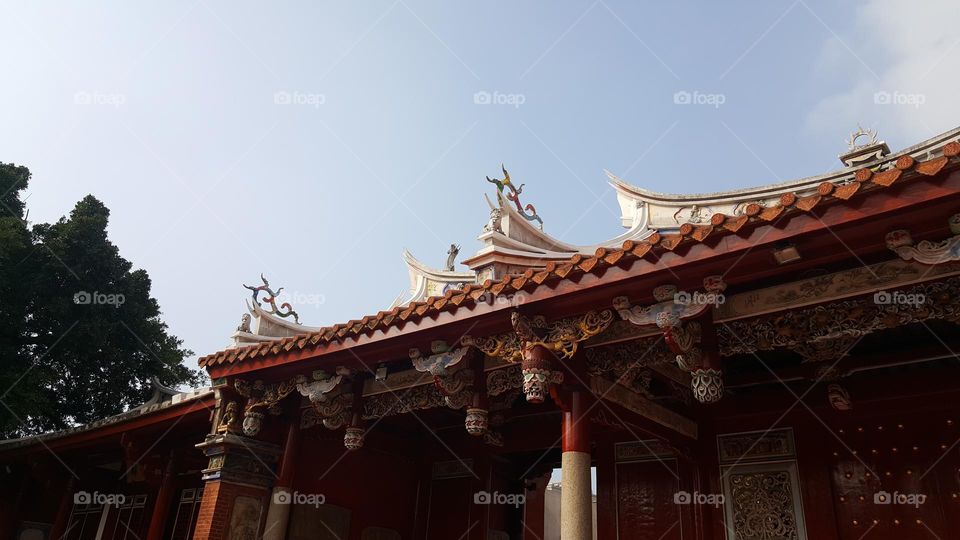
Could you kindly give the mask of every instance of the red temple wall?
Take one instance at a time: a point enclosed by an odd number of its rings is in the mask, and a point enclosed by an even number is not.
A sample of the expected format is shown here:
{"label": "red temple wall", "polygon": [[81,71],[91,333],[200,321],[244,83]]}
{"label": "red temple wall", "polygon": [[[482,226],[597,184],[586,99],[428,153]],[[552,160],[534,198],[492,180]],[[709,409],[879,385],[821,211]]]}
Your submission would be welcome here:
{"label": "red temple wall", "polygon": [[323,495],[326,503],[350,510],[350,539],[359,540],[365,527],[381,527],[398,531],[406,538],[413,529],[416,509],[424,502],[418,500],[419,465],[414,461],[384,448],[371,435],[361,451],[348,452],[342,445],[342,431],[330,432],[321,427],[303,432],[294,475],[294,492]]}

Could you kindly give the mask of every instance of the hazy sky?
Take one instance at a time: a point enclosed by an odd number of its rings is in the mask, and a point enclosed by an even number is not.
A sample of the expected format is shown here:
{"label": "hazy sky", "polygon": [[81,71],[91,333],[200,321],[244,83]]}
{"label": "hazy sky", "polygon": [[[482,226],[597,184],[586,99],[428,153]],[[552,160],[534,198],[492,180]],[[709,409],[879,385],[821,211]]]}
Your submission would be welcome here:
{"label": "hazy sky", "polygon": [[[260,272],[290,292],[306,325],[340,323],[385,309],[409,284],[400,254],[405,246],[426,263],[440,267],[450,242],[463,244],[462,256],[480,247],[475,238],[487,220],[485,175],[498,175],[502,160],[544,219],[546,232],[575,243],[592,244],[620,233],[618,206],[602,172],[605,167],[641,187],[668,192],[709,192],[787,180],[837,169],[847,136],[859,123],[873,128],[896,150],[957,126],[959,55],[955,3],[784,1],[723,2],[517,1],[222,2],[217,0],[156,2],[6,2],[0,5],[0,160],[28,166],[34,174],[28,201],[31,221],[54,221],[90,192],[111,208],[110,236],[124,256],[149,272],[167,324],[199,355],[222,349],[244,310],[244,283],[255,283]],[[677,92],[687,92],[693,103],[674,103]]]}

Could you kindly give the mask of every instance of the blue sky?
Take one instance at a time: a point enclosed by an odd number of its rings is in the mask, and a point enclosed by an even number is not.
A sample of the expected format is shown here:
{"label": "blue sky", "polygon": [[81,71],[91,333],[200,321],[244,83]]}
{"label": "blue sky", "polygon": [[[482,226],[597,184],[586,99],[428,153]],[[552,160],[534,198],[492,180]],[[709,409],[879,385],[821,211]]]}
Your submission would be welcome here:
{"label": "blue sky", "polygon": [[[34,172],[28,200],[32,221],[54,221],[90,192],[112,208],[110,236],[135,266],[148,269],[167,324],[198,354],[220,350],[244,311],[245,283],[255,283],[260,272],[293,294],[305,324],[334,324],[385,309],[408,285],[400,254],[405,247],[428,264],[440,266],[452,241],[471,254],[488,213],[482,197],[503,161],[545,221],[545,231],[574,243],[589,244],[620,234],[616,199],[601,170],[608,169],[637,185],[658,191],[688,193],[719,191],[818,174],[837,168],[845,139],[858,123],[877,129],[894,151],[956,126],[957,38],[951,2],[931,2],[908,17],[894,0],[862,2],[779,1],[757,2],[426,2],[414,0],[298,3],[187,1],[146,6],[139,3],[6,3],[0,7],[0,110],[6,128],[0,132],[0,160],[26,165]],[[687,92],[702,104],[675,104],[676,93]]]}

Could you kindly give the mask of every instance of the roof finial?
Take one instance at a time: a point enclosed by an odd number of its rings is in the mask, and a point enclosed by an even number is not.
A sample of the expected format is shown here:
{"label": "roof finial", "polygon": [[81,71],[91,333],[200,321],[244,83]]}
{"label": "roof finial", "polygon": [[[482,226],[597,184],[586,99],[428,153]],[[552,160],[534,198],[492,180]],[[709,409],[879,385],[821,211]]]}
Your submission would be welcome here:
{"label": "roof finial", "polygon": [[447,253],[448,256],[446,261],[445,270],[448,271],[455,271],[455,261],[458,254],[460,250],[460,246],[452,243]]}
{"label": "roof finial", "polygon": [[[872,129],[865,129],[858,123],[857,127],[858,129],[851,134],[848,140],[848,151],[858,150],[872,145],[877,144],[877,132]],[[864,144],[857,144],[857,141],[865,137],[867,138],[867,142]]]}
{"label": "roof finial", "polygon": [[848,146],[848,150],[839,156],[840,160],[848,167],[860,166],[880,160],[884,156],[890,153],[889,148],[884,141],[878,141],[876,131],[872,129],[865,129],[858,123],[857,130],[851,133],[847,141]]}
{"label": "roof finial", "polygon": [[282,303],[279,310],[275,302],[277,297],[283,289],[282,287],[275,291],[271,289],[268,281],[261,272],[261,278],[263,285],[254,287],[244,284],[243,287],[252,291],[252,298],[255,305],[261,306],[264,304],[257,298],[260,292],[266,292],[264,300],[270,307],[269,313],[284,318],[292,316],[297,324],[299,324],[299,316],[288,302]]}
{"label": "roof finial", "polygon": [[[509,174],[502,163],[501,166],[504,176],[504,180],[492,179],[488,176],[486,177],[487,181],[496,185],[498,190],[498,199],[502,208],[503,204],[502,196],[515,204],[517,212],[528,221],[534,221],[538,222],[541,230],[543,229],[543,222],[532,203],[523,206],[519,199],[525,184],[520,184],[519,188],[515,187],[511,181]],[[508,188],[508,192],[504,193],[504,188]]]}

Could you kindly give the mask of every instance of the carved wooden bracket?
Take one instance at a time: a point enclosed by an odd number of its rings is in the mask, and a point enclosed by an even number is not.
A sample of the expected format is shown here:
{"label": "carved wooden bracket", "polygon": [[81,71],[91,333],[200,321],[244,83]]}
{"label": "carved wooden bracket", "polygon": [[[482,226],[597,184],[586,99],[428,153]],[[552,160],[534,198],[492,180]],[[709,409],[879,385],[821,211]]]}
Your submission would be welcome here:
{"label": "carved wooden bracket", "polygon": [[470,368],[464,358],[468,358],[471,349],[466,346],[452,349],[443,341],[436,341],[431,344],[432,355],[424,356],[418,348],[410,348],[409,355],[414,367],[417,371],[431,374],[436,387],[444,397],[445,402],[451,409],[461,409],[470,404],[473,398],[474,370]]}
{"label": "carved wooden bracket", "polygon": [[265,384],[262,380],[256,380],[252,382],[239,378],[234,381],[234,387],[238,393],[246,399],[242,424],[242,430],[245,435],[252,437],[257,435],[261,430],[265,412],[278,416],[282,411],[278,403],[296,389],[296,379],[269,384]]}
{"label": "carved wooden bracket", "polygon": [[613,320],[613,314],[608,309],[600,312],[591,311],[581,317],[562,319],[549,323],[541,315],[529,320],[518,312],[511,313],[511,322],[519,342],[522,353],[521,369],[523,378],[523,388],[527,401],[533,403],[542,403],[555,384],[563,382],[563,373],[555,369],[553,359],[569,359],[575,355],[579,347],[579,343],[605,330]]}
{"label": "carved wooden bracket", "polygon": [[517,311],[511,313],[511,322],[522,349],[527,349],[537,346],[542,346],[562,359],[569,359],[576,354],[580,343],[604,331],[613,322],[613,313],[607,309],[599,312],[591,311],[582,316],[561,319],[548,323],[543,316],[537,316],[529,320]]}
{"label": "carved wooden bracket", "polygon": [[929,265],[941,264],[953,261],[960,261],[960,214],[954,214],[949,220],[948,225],[953,236],[940,242],[922,241],[915,245],[908,230],[896,230],[887,234],[885,239],[887,247],[893,251],[904,260],[912,260]]}
{"label": "carved wooden bracket", "polygon": [[334,430],[338,429],[348,422],[354,399],[352,384],[354,374],[352,370],[340,367],[332,375],[322,370],[314,371],[309,379],[304,376],[297,377],[297,389],[301,395],[309,399],[320,422],[328,429]]}
{"label": "carved wooden bracket", "polygon": [[627,297],[614,298],[613,304],[621,318],[639,326],[655,325],[659,328],[666,344],[675,355],[678,366],[691,374],[691,387],[695,398],[702,403],[714,403],[723,396],[723,382],[714,326],[710,324],[705,328],[697,318],[709,320],[712,307],[723,302],[726,285],[719,276],[710,276],[704,280],[705,293],[697,292],[690,294],[671,285],[657,287],[654,291],[654,296],[658,303],[647,307],[631,306]]}

